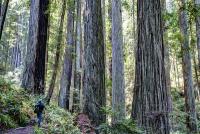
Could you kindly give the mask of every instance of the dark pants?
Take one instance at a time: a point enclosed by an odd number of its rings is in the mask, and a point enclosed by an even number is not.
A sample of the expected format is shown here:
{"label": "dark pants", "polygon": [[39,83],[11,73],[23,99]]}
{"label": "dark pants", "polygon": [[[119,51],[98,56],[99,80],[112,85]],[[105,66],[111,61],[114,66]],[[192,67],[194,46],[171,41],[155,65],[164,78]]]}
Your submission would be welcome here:
{"label": "dark pants", "polygon": [[40,113],[37,113],[38,123],[38,127],[41,127],[41,123],[43,119],[42,116],[42,112],[38,112]]}

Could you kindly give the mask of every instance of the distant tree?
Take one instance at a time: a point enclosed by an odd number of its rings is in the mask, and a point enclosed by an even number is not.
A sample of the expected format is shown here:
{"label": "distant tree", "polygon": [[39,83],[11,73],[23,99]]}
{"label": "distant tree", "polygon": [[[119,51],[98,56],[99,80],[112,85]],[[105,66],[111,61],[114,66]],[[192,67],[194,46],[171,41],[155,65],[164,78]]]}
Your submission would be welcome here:
{"label": "distant tree", "polygon": [[168,111],[169,113],[168,94],[166,80],[164,58],[164,49],[163,38],[161,6],[161,0],[138,0],[137,3],[138,9],[137,13],[138,21],[137,29],[138,27],[138,43],[136,49],[136,58],[135,83],[133,101],[132,118],[136,121],[138,125],[144,129],[145,133],[150,134],[170,134],[169,118]]}
{"label": "distant tree", "polygon": [[48,14],[48,10],[49,0],[31,0],[31,5],[29,25],[29,36],[26,55],[25,64],[22,82],[22,87],[26,89],[32,90],[35,94],[44,94],[45,82],[45,68],[47,40],[48,23],[48,19],[49,15]]}
{"label": "distant tree", "polygon": [[60,107],[64,108],[69,110],[69,104],[70,94],[70,90],[72,74],[72,63],[73,59],[74,45],[75,44],[74,37],[74,16],[75,2],[74,0],[71,0],[67,1],[67,36],[67,41],[65,51],[64,62],[63,66],[61,79],[60,84],[59,100],[58,103]]}
{"label": "distant tree", "polygon": [[114,113],[115,113],[112,118],[112,122],[113,124],[125,118],[125,90],[124,71],[124,63],[123,44],[122,25],[122,15],[121,4],[121,0],[115,1],[117,0],[112,0],[112,108]]}
{"label": "distant tree", "polygon": [[106,106],[106,102],[105,83],[105,63],[104,54],[103,24],[101,6],[101,0],[86,0],[85,8],[84,23],[84,55],[84,86],[83,90],[84,94],[84,105],[83,112],[87,114],[92,121],[92,123],[96,126],[97,126],[106,121],[106,116],[105,114],[101,112],[101,108]]}
{"label": "distant tree", "polygon": [[[187,126],[190,132],[197,132],[197,118],[195,106],[195,99],[193,86],[192,67],[190,49],[189,38],[189,34],[188,30],[189,28],[187,12],[185,9],[180,9],[179,13],[180,29],[181,33],[183,37],[182,46],[181,45],[182,53],[182,65],[183,73],[184,85],[185,103],[185,108],[188,115],[187,116]],[[181,4],[182,7],[186,5],[187,1],[188,0],[180,0]]]}

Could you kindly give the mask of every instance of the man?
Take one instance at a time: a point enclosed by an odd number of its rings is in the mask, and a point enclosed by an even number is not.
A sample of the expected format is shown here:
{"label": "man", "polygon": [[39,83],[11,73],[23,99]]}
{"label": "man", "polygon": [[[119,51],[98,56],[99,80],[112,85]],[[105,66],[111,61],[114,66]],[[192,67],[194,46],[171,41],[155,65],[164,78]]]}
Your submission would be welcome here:
{"label": "man", "polygon": [[43,100],[39,100],[37,104],[35,106],[35,110],[34,111],[37,115],[38,123],[38,127],[41,127],[41,123],[43,119],[42,114],[45,107],[43,102],[41,101]]}

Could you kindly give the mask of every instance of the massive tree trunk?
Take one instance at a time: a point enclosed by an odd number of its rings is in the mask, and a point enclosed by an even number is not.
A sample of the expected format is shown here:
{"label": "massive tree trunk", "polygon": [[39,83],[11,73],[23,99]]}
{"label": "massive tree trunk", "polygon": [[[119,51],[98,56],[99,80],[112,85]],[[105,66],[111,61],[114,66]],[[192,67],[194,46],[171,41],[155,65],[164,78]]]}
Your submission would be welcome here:
{"label": "massive tree trunk", "polygon": [[124,63],[123,44],[122,25],[122,19],[121,0],[115,1],[117,0],[112,0],[112,108],[114,113],[115,113],[112,118],[112,122],[113,124],[125,118],[125,90],[124,71]]}
{"label": "massive tree trunk", "polygon": [[[3,4],[3,6],[1,6],[1,10],[0,19],[0,41],[1,39],[3,30],[5,21],[8,8],[9,0],[5,0]],[[2,9],[2,7],[3,7],[3,8]]]}
{"label": "massive tree trunk", "polygon": [[22,87],[26,89],[33,90],[34,86],[34,68],[35,70],[34,63],[35,55],[37,39],[38,27],[38,23],[35,22],[38,22],[39,6],[39,0],[31,0],[30,11],[29,27],[29,31],[28,40],[27,49],[25,58],[25,62],[23,76],[22,83]]}
{"label": "massive tree trunk", "polygon": [[46,56],[46,52],[48,32],[48,20],[49,22],[48,16],[49,18],[48,12],[49,0],[40,0],[39,6],[39,10],[38,27],[38,32],[37,41],[38,41],[36,45],[36,52],[35,63],[34,80],[34,93],[37,94],[44,94],[45,84],[45,76]]}
{"label": "massive tree trunk", "polygon": [[[189,42],[189,35],[188,28],[189,28],[187,12],[185,9],[181,9],[179,13],[180,29],[182,35],[184,40],[183,40],[181,48],[182,48],[182,63],[183,73],[184,85],[185,103],[185,108],[188,115],[187,116],[187,126],[190,132],[196,132],[197,130],[197,120],[195,106],[195,99],[193,86],[192,69],[191,58]],[[186,6],[185,5],[187,1],[186,0],[182,0],[180,1],[182,6]]]}
{"label": "massive tree trunk", "polygon": [[71,84],[72,70],[73,53],[74,41],[74,7],[75,1],[73,0],[69,0],[67,3],[68,8],[67,9],[67,42],[65,51],[64,62],[61,79],[60,86],[59,98],[59,102],[58,102],[60,107],[64,108],[69,110],[69,106],[70,88]]}
{"label": "massive tree trunk", "polygon": [[86,0],[85,12],[84,19],[84,30],[85,28],[84,35],[85,42],[84,49],[85,50],[84,57],[85,62],[84,67],[84,99],[84,107],[83,112],[87,114],[92,121],[92,123],[96,126],[97,126],[106,121],[106,115],[101,112],[100,113],[101,108],[106,106],[105,82],[105,70],[104,53],[103,24],[102,17],[101,4],[101,0]]}
{"label": "massive tree trunk", "polygon": [[136,52],[136,67],[135,82],[133,102],[132,118],[136,120],[139,126],[145,130],[145,133],[154,134],[170,134],[169,117],[168,113],[169,111],[168,99],[169,99],[167,90],[165,70],[164,57],[163,33],[162,29],[161,8],[161,4],[160,0],[138,0],[138,42]]}
{"label": "massive tree trunk", "polygon": [[49,88],[47,98],[46,98],[48,105],[49,103],[51,98],[54,90],[56,80],[58,72],[60,61],[61,50],[62,46],[61,47],[62,41],[63,31],[63,27],[65,15],[66,9],[66,0],[63,0],[62,7],[62,9],[61,14],[59,27],[58,32],[59,32],[57,37],[56,52],[55,58],[54,60],[53,73],[51,79]]}
{"label": "massive tree trunk", "polygon": [[29,38],[27,48],[27,52],[26,56],[24,72],[23,74],[22,87],[26,89],[30,89],[32,91],[36,94],[44,94],[44,90],[45,86],[44,84],[45,78],[45,61],[46,53],[48,24],[48,9],[49,1],[47,0],[31,0],[31,8],[29,30]]}

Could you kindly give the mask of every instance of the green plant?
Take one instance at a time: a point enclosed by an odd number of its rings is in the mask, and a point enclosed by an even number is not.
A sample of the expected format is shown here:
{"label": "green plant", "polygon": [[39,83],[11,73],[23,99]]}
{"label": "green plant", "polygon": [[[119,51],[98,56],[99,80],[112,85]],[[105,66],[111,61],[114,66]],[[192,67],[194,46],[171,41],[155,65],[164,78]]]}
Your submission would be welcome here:
{"label": "green plant", "polygon": [[131,119],[125,119],[121,121],[120,121],[117,123],[113,125],[110,125],[107,123],[100,125],[100,127],[98,128],[100,131],[101,132],[109,134],[121,134],[119,133],[128,134],[142,134],[142,131],[136,126],[135,122]]}

